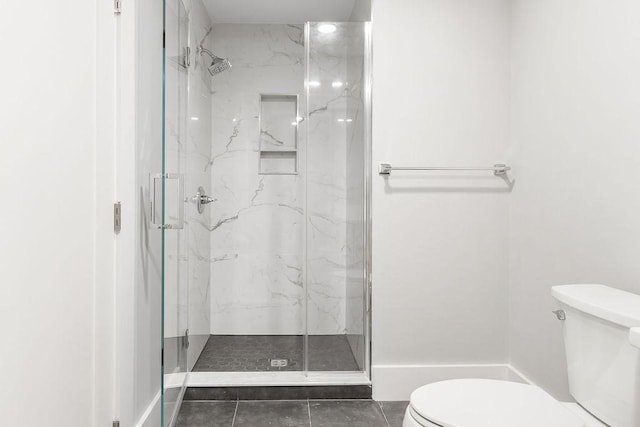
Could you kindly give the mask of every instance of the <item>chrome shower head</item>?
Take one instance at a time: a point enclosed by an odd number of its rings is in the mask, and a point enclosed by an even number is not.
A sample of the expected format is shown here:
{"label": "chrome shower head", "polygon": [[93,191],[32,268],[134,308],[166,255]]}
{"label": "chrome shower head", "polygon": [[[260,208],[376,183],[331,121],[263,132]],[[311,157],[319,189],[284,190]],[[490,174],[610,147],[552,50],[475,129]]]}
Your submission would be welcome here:
{"label": "chrome shower head", "polygon": [[210,65],[207,67],[207,71],[209,72],[212,77],[218,74],[231,68],[232,66],[229,59],[221,58],[217,56],[202,46],[198,46],[198,51],[199,55],[206,54],[211,57],[212,61]]}
{"label": "chrome shower head", "polygon": [[211,64],[207,69],[211,76],[213,76],[217,74],[227,70],[231,68],[232,66],[229,60],[227,59],[218,58],[213,60]]}

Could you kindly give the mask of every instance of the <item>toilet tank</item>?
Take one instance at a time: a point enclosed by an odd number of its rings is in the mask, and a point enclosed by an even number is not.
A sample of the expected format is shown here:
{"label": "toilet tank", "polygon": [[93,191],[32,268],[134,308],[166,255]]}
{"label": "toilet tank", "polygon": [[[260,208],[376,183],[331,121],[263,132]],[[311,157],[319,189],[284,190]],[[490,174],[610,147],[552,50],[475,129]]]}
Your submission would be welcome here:
{"label": "toilet tank", "polygon": [[630,328],[640,326],[640,296],[602,285],[593,284],[556,286],[552,288],[552,294],[559,302],[565,316],[563,324],[570,393],[578,403],[592,414],[609,425],[617,427],[640,427],[640,349],[630,344]]}

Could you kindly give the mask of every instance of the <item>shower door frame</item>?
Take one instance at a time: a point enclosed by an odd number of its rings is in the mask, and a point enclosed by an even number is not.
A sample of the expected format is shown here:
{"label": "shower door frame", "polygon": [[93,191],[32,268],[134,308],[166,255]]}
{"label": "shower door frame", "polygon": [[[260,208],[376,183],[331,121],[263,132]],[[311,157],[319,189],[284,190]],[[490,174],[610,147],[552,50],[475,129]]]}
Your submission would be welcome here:
{"label": "shower door frame", "polygon": [[371,382],[372,356],[372,214],[372,183],[373,177],[372,154],[372,132],[373,124],[372,120],[373,98],[373,42],[372,21],[365,22],[365,48],[364,71],[365,80],[364,91],[365,128],[364,159],[364,216],[365,234],[364,251],[365,255],[364,266],[365,299],[364,303],[365,323],[365,373]]}
{"label": "shower door frame", "polygon": [[[144,18],[137,2],[124,2],[120,13],[116,14],[107,6],[100,9],[97,32],[105,53],[100,59],[106,77],[113,71],[112,94],[107,86],[100,93],[100,98],[109,111],[100,111],[100,120],[103,128],[111,130],[100,135],[104,145],[99,152],[112,155],[112,170],[101,170],[100,182],[109,198],[122,203],[122,229],[118,235],[100,233],[99,241],[104,255],[112,257],[113,276],[106,278],[112,296],[100,304],[102,320],[107,324],[100,328],[104,337],[95,344],[100,349],[104,363],[100,370],[102,376],[96,380],[109,386],[100,392],[100,397],[108,399],[101,405],[103,412],[94,414],[96,419],[109,418],[123,425],[140,425],[160,419],[161,403],[160,392],[148,402],[136,402],[136,391],[139,374],[136,370],[134,348],[136,317],[135,297],[133,290],[136,284],[135,269],[137,246],[135,229],[138,219],[136,215],[137,190],[131,183],[135,180],[137,164],[136,151],[136,125],[143,119],[137,112],[138,89],[136,83],[138,73],[137,50],[145,47],[137,40],[139,20]],[[371,64],[372,57],[371,22],[367,24],[367,54],[365,66],[367,79],[365,110],[367,119],[365,149],[365,272],[365,369],[359,379],[339,373],[312,373],[309,378],[300,371],[295,378],[287,378],[287,373],[263,372],[270,382],[256,385],[310,385],[371,384],[371,337],[372,327],[371,296],[372,292],[371,265],[371,207],[372,163],[371,114],[372,103]],[[186,386],[238,385],[237,381],[212,380],[205,377],[198,378],[191,372]],[[160,364],[159,357],[149,361],[151,365]],[[137,407],[142,403],[144,408]]]}
{"label": "shower door frame", "polygon": [[[101,371],[110,372],[107,390],[100,390],[100,396],[107,399],[101,404],[103,411],[93,416],[99,426],[114,422],[124,426],[135,425],[158,425],[161,418],[161,386],[141,402],[139,398],[140,381],[144,374],[137,371],[135,342],[139,338],[135,289],[137,285],[136,264],[139,254],[138,234],[140,218],[139,196],[136,184],[139,162],[137,151],[140,142],[138,138],[138,127],[145,119],[139,109],[139,96],[138,80],[140,76],[139,61],[140,50],[161,48],[149,39],[139,38],[140,20],[147,18],[144,7],[154,2],[147,0],[144,6],[137,2],[122,2],[117,14],[108,3],[102,3],[97,18],[97,32],[101,49],[97,59],[99,72],[105,78],[100,80],[100,104],[104,107],[98,116],[104,132],[98,133],[104,146],[101,150],[98,165],[111,160],[111,170],[101,170],[100,185],[105,192],[111,191],[112,202],[121,202],[121,230],[115,233],[111,231],[108,241],[101,239],[101,245],[109,245],[113,250],[109,255],[113,258],[110,299],[96,301],[96,307],[105,307],[101,321],[109,325],[110,334],[100,349],[105,367],[101,367]],[[161,364],[161,354],[154,355],[147,363],[160,374]],[[113,91],[106,96],[110,83]],[[108,381],[102,377],[102,384]],[[100,258],[100,263],[107,261]]]}
{"label": "shower door frame", "polygon": [[[364,122],[364,165],[363,212],[364,234],[363,251],[364,255],[363,278],[364,293],[362,302],[363,306],[364,364],[362,371],[308,371],[308,322],[306,307],[304,317],[305,328],[304,341],[304,366],[302,371],[217,372],[189,372],[186,387],[275,386],[354,385],[371,385],[371,374],[372,294],[372,247],[371,243],[372,223],[371,215],[372,171],[372,45],[372,22],[362,22],[364,29],[364,62],[363,66],[364,82],[363,88]],[[307,289],[307,240],[306,235],[307,225],[305,220],[304,234],[304,270],[305,308],[308,304]],[[307,38],[308,30],[305,22],[305,43],[309,42]],[[309,80],[305,68],[305,81]],[[305,207],[307,196],[305,191]],[[308,94],[304,97],[308,99]]]}
{"label": "shower door frame", "polygon": [[[365,374],[369,384],[371,383],[371,326],[372,322],[371,303],[372,280],[371,215],[372,161],[372,25],[371,21],[363,22],[337,21],[332,23],[338,26],[345,24],[350,25],[362,24],[364,33],[363,84],[362,96],[364,118],[363,131],[364,144],[363,159],[363,224],[364,228],[363,255],[363,330],[364,362],[362,371],[357,371]],[[311,24],[317,24],[322,21],[306,21],[304,25],[304,34],[305,56],[304,62],[305,98],[306,105],[305,112],[306,135],[305,140],[305,175],[309,173],[308,162],[310,138],[308,127],[310,123],[310,111],[309,100],[311,99],[310,90],[311,39]],[[304,261],[305,303],[308,307],[309,296],[307,275],[308,269],[308,239],[307,235],[308,223],[307,187],[309,182],[305,176],[305,212]],[[305,309],[305,323],[306,327],[305,344],[305,373],[313,375],[320,373],[334,375],[338,377],[351,374],[356,371],[311,371],[307,370],[309,357],[308,346],[308,311]]]}

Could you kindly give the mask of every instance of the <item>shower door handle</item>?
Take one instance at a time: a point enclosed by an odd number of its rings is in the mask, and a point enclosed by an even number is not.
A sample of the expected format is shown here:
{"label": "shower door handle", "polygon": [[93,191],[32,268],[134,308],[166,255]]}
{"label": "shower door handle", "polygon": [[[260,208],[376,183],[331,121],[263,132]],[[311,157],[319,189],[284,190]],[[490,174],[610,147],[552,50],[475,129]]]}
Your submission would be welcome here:
{"label": "shower door handle", "polygon": [[150,228],[167,229],[184,229],[184,174],[168,173],[163,174],[150,174],[149,186],[150,196]]}

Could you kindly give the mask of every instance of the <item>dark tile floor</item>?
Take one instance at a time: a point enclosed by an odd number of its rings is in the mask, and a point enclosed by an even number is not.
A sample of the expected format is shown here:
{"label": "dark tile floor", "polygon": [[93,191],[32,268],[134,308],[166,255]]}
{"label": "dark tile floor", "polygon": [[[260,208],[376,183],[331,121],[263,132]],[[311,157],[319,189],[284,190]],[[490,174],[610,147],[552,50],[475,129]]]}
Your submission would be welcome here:
{"label": "dark tile floor", "polygon": [[[211,335],[193,369],[197,372],[277,371],[298,371],[303,369],[304,336],[288,335],[262,335],[258,336],[252,335],[233,336],[229,335]],[[309,371],[358,371],[359,369],[345,335],[309,336]],[[286,359],[289,364],[285,367],[271,367],[271,359]]]}
{"label": "dark tile floor", "polygon": [[177,420],[177,427],[238,427],[242,426],[263,427],[271,426],[278,427],[327,427],[401,427],[404,414],[408,402],[377,402],[370,400],[295,400],[291,401],[184,401]]}

